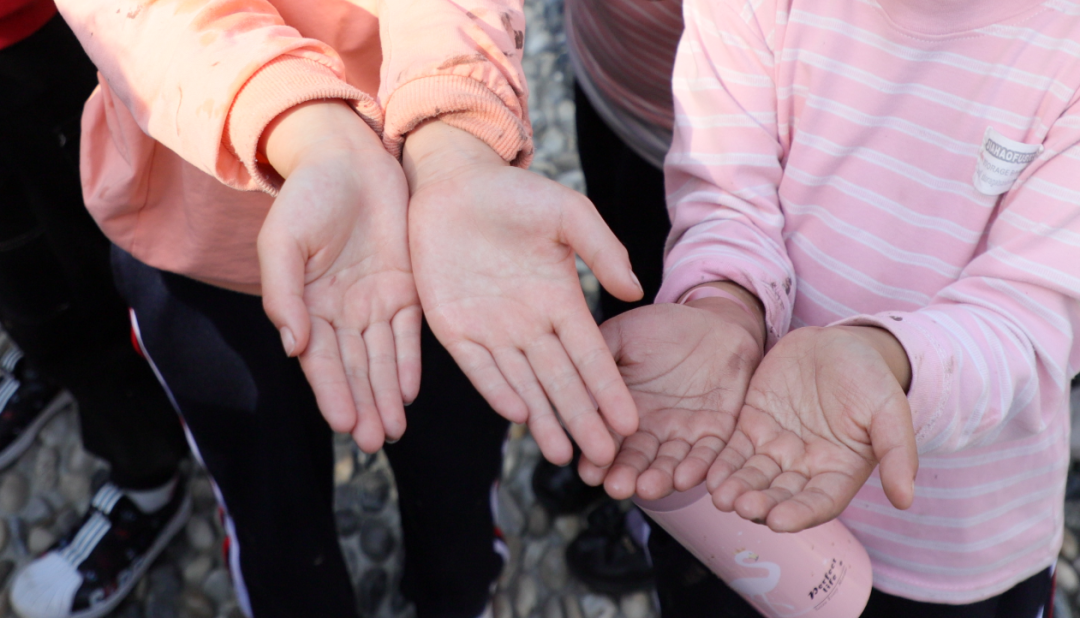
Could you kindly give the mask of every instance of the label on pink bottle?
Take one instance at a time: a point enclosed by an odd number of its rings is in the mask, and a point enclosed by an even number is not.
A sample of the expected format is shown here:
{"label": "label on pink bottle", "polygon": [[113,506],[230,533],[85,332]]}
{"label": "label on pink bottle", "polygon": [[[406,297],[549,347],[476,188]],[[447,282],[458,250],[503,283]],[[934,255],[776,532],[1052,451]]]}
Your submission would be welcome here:
{"label": "label on pink bottle", "polygon": [[770,618],[787,618],[798,616],[837,618],[857,618],[866,606],[872,586],[871,564],[866,551],[845,526],[836,520],[798,533],[777,533],[762,525],[750,522],[733,513],[724,513],[715,508],[703,483],[687,492],[677,492],[663,499],[650,501],[634,498],[635,503],[708,567],[764,615]]}

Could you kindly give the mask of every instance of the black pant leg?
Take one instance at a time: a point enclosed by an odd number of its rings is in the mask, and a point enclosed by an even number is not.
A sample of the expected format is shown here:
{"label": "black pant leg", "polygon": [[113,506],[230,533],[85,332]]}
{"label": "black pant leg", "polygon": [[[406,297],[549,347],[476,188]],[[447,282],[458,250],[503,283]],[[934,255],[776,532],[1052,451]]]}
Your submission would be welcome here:
{"label": "black pant leg", "polygon": [[83,104],[97,82],[95,69],[59,15],[27,39],[0,51],[0,320],[30,362],[68,388],[79,403],[84,447],[111,463],[114,481],[123,487],[135,489],[154,487],[172,478],[187,450],[178,419],[147,364],[131,346],[127,307],[116,292],[109,267],[109,244],[83,206],[78,168],[80,120]]}
{"label": "black pant leg", "polygon": [[643,159],[625,144],[601,119],[579,86],[575,86],[576,124],[578,148],[588,196],[607,224],[628,250],[631,264],[643,287],[644,297],[640,302],[628,303],[616,299],[605,291],[601,291],[601,311],[605,320],[634,307],[652,303],[660,288],[663,266],[663,250],[670,224],[665,204],[664,180],[662,171]]}
{"label": "black pant leg", "polygon": [[423,374],[419,397],[406,410],[408,427],[400,442],[385,447],[397,481],[405,548],[405,568],[401,587],[404,594],[416,604],[420,618],[476,618],[489,600],[491,583],[497,578],[504,564],[492,546],[495,541],[490,492],[501,471],[502,449],[509,423],[488,406],[425,324],[422,335]]}
{"label": "black pant leg", "polygon": [[323,419],[297,360],[284,356],[276,329],[265,315],[260,298],[224,290],[146,266],[119,249],[113,249],[118,281],[136,316],[143,344],[181,411],[201,457],[221,493],[228,516],[233,524],[242,577],[237,588],[258,618],[347,618],[356,614],[354,595],[337,537],[333,509],[333,454],[331,430]]}

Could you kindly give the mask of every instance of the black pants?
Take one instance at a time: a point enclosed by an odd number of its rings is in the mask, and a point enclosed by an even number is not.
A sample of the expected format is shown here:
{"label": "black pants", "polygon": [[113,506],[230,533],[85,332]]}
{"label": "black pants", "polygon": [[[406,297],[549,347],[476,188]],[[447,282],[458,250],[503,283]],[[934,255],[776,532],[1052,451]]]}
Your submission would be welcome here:
{"label": "black pants", "polygon": [[83,104],[96,84],[96,71],[61,17],[56,16],[31,37],[0,51],[0,321],[30,363],[68,388],[78,402],[84,447],[110,463],[114,482],[125,488],[146,489],[170,480],[187,451],[178,418],[146,363],[131,346],[127,308],[114,288],[109,265],[109,244],[83,206],[78,168],[80,121]]}
{"label": "black pants", "polygon": [[[333,514],[332,439],[297,360],[284,356],[278,333],[265,314],[259,298],[225,290],[147,266],[114,247],[114,264],[121,289],[135,312],[144,347],[176,401],[203,460],[220,491],[234,529],[240,569],[238,592],[246,593],[255,617],[345,617],[355,615],[355,601],[338,542]],[[503,566],[496,551],[489,492],[501,469],[501,453],[508,423],[489,409],[426,327],[422,339],[423,379],[420,397],[406,409],[408,428],[401,441],[384,448],[393,467],[398,488],[406,560],[401,591],[417,604],[418,615],[472,618],[480,614],[488,600],[490,586]]]}
{"label": "black pants", "polygon": [[[587,194],[609,226],[628,249],[632,265],[646,291],[644,301],[632,304],[620,301],[603,292],[601,298],[602,316],[609,318],[641,304],[651,303],[659,289],[662,277],[663,248],[670,225],[666,211],[663,173],[635,153],[601,119],[580,87],[575,86],[576,124],[579,153],[586,182]],[[661,528],[650,521],[649,552],[653,562],[662,615],[666,618],[760,618],[760,614]],[[1047,570],[1018,585],[1004,594],[972,605],[958,606],[919,603],[873,590],[863,618],[1048,618],[1052,600],[1051,574]]]}

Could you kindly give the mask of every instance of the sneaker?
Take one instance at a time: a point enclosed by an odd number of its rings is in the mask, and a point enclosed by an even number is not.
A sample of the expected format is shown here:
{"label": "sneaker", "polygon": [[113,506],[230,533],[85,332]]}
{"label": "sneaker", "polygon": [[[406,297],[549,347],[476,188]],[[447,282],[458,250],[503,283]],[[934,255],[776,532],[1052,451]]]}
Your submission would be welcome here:
{"label": "sneaker", "polygon": [[61,410],[72,404],[73,398],[57,384],[32,368],[22,357],[22,352],[12,346],[0,357],[0,369],[2,373],[0,380],[0,469],[10,466],[32,445],[37,434],[46,423]]}
{"label": "sneaker", "polygon": [[53,547],[31,563],[16,576],[11,587],[11,604],[22,618],[98,618],[111,612],[133,588],[176,533],[183,527],[191,512],[191,497],[181,479],[166,506],[151,514],[145,514],[115,485],[107,483],[96,493],[81,524]]}
{"label": "sneaker", "polygon": [[566,547],[565,558],[569,571],[580,581],[593,591],[616,596],[639,590],[646,590],[653,586],[653,571],[646,552],[632,532],[627,522],[627,515],[616,501],[607,501],[595,508],[588,516],[588,526]]}

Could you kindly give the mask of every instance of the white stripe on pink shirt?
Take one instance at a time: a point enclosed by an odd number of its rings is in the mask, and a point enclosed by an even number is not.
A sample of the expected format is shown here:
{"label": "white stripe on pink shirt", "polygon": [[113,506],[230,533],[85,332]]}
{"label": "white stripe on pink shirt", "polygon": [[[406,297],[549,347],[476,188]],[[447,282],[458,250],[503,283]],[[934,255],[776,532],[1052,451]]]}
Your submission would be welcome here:
{"label": "white stripe on pink shirt", "polygon": [[[665,166],[673,228],[659,302],[670,302],[701,281],[732,280],[757,293],[766,308],[770,342],[800,325],[869,324],[889,329],[907,349],[914,375],[909,394],[921,459],[914,506],[905,512],[891,507],[874,476],[841,516],[872,556],[876,588],[920,601],[968,603],[996,595],[1053,563],[1061,541],[1063,492],[1068,459],[1068,386],[1080,360],[1074,334],[1080,323],[1080,61],[1080,5],[1067,0],[837,0],[686,0],[686,29],[675,64],[676,135]],[[1044,147],[1004,196],[983,195],[972,182],[985,135],[990,126],[1006,139]]]}

